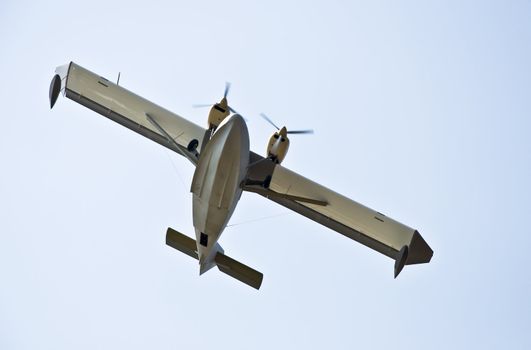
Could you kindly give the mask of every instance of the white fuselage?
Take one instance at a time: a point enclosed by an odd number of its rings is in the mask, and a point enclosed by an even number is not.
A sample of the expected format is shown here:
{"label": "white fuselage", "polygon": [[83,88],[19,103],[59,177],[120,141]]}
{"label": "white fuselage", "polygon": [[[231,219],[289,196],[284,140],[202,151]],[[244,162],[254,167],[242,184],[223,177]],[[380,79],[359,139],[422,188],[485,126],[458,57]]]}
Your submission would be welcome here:
{"label": "white fuselage", "polygon": [[200,274],[214,266],[214,259],[217,252],[222,250],[217,241],[227,224],[241,196],[242,191],[241,184],[244,180],[248,169],[249,161],[249,139],[248,130],[243,118],[236,114],[225,119],[220,125],[201,153],[193,178],[191,190],[193,194],[193,222],[196,233],[197,250],[200,264]]}

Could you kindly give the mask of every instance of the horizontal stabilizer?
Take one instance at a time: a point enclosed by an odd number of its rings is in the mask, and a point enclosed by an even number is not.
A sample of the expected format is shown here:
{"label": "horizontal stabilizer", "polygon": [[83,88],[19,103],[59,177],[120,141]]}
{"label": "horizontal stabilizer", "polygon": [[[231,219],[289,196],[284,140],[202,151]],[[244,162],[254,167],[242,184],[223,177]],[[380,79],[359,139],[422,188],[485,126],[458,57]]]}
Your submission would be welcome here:
{"label": "horizontal stabilizer", "polygon": [[215,261],[220,271],[231,276],[232,277],[256,289],[260,288],[263,278],[263,274],[221,253],[216,254]]}
{"label": "horizontal stabilizer", "polygon": [[196,241],[193,239],[171,228],[168,227],[166,237],[166,244],[198,260]]}
{"label": "horizontal stabilizer", "polygon": [[[256,289],[260,288],[263,278],[263,274],[233,259],[218,251],[214,260],[220,271]],[[166,237],[166,244],[198,260],[197,248],[195,240],[171,228],[168,227]]]}

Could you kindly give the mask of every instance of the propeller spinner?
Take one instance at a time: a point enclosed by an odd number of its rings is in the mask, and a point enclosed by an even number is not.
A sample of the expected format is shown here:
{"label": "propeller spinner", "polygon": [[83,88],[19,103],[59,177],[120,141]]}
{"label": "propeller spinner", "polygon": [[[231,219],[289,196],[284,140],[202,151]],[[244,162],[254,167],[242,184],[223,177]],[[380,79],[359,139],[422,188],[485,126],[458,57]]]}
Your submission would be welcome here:
{"label": "propeller spinner", "polygon": [[270,139],[267,148],[267,157],[269,158],[278,164],[282,162],[286,155],[289,148],[289,142],[288,134],[313,134],[313,129],[299,130],[289,130],[284,126],[280,128],[268,117],[264,113],[260,113],[261,117],[269,123],[278,130],[278,131],[273,134]]}

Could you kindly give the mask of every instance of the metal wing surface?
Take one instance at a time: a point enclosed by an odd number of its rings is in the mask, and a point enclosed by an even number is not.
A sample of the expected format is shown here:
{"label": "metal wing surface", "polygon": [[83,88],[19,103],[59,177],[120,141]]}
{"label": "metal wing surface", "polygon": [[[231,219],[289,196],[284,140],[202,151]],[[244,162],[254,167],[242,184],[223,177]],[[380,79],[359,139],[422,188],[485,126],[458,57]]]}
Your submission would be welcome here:
{"label": "metal wing surface", "polygon": [[[433,254],[432,250],[422,237],[418,231],[354,201],[306,178],[280,165],[276,165],[274,169],[269,187],[270,193],[256,191],[263,196],[331,229],[340,233],[369,247],[395,260],[395,278],[405,265],[429,262]],[[295,200],[300,197],[304,200]],[[316,204],[311,202],[321,202]]]}
{"label": "metal wing surface", "polygon": [[[193,163],[197,163],[197,152],[200,152],[207,130],[175,114],[80,66],[72,62],[55,70],[57,74],[50,87],[50,98],[52,107],[61,90],[69,98],[110,119],[174,151],[186,157]],[[197,147],[192,152],[187,148],[195,143]]]}

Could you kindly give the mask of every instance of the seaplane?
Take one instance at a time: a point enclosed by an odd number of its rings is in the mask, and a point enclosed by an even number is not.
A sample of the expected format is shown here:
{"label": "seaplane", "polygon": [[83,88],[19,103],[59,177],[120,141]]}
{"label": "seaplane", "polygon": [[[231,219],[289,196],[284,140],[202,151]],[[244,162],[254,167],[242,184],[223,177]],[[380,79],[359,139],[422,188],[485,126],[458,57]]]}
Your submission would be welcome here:
{"label": "seaplane", "polygon": [[216,266],[222,272],[256,289],[260,289],[263,279],[262,273],[228,256],[218,242],[234,211],[243,191],[253,192],[370,248],[394,260],[394,278],[398,276],[405,265],[427,263],[432,259],[433,251],[417,230],[405,225],[306,178],[282,165],[290,145],[289,134],[311,133],[312,130],[289,130],[285,127],[278,127],[267,115],[261,115],[277,129],[270,138],[264,157],[250,150],[249,134],[245,119],[229,105],[227,98],[230,85],[226,86],[223,98],[210,106],[206,128],[200,126],[126,89],[119,84],[119,80],[115,83],[74,63],[57,67],[51,82],[49,91],[50,107],[54,106],[60,94],[165,147],[189,160],[195,168],[191,183],[193,222],[195,233],[194,239],[172,228],[167,228],[165,244],[199,261],[199,275]]}

